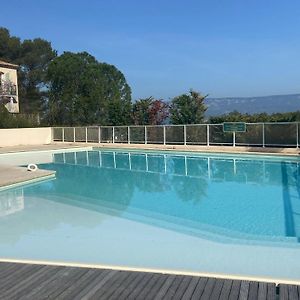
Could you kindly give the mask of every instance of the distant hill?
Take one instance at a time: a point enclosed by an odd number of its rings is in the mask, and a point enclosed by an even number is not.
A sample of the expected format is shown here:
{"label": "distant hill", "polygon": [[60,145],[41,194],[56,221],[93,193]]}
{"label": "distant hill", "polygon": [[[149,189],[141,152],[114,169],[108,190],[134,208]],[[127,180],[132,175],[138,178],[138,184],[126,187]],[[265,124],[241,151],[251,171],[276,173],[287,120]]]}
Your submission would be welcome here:
{"label": "distant hill", "polygon": [[214,116],[224,114],[226,114],[235,110],[241,113],[249,113],[247,114],[261,113],[265,112],[269,114],[273,113],[282,112],[290,112],[300,110],[300,94],[292,94],[288,95],[275,95],[271,96],[251,97],[208,98],[204,101],[208,107],[206,114],[206,116]]}

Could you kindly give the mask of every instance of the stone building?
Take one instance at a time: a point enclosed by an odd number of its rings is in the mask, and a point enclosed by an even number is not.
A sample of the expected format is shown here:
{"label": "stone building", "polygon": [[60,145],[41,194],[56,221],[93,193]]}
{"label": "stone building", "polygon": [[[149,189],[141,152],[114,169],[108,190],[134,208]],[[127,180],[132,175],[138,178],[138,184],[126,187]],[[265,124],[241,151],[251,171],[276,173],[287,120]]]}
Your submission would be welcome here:
{"label": "stone building", "polygon": [[17,73],[18,65],[13,64],[5,62],[0,60],[0,104],[4,104],[7,109],[10,113],[19,113],[19,107],[18,90]]}

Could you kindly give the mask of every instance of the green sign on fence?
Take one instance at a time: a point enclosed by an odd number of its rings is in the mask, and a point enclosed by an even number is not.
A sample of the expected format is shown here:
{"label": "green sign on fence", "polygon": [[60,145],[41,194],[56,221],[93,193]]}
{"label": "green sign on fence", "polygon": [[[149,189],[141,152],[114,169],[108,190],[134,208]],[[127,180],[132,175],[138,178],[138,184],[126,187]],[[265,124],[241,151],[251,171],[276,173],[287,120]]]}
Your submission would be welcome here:
{"label": "green sign on fence", "polygon": [[223,131],[226,132],[246,132],[246,123],[242,122],[224,122],[223,125]]}

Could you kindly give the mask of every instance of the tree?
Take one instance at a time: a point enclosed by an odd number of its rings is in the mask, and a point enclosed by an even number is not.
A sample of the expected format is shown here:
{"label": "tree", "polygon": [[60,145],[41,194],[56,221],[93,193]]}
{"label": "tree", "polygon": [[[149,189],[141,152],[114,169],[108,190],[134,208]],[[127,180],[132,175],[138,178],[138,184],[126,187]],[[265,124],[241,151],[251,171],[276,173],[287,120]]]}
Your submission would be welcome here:
{"label": "tree", "polygon": [[167,103],[160,99],[159,100],[152,98],[154,97],[150,97],[148,98],[140,99],[136,101],[133,105],[133,118],[134,124],[139,125],[160,125],[164,123],[169,114],[169,107]]}
{"label": "tree", "polygon": [[246,122],[250,123],[265,122],[295,122],[300,121],[300,111],[283,113],[279,113],[269,114],[265,113],[249,114],[243,114],[237,111],[234,111],[227,114],[225,114],[217,116],[210,117],[210,123],[217,124],[219,124],[225,122]]}
{"label": "tree", "polygon": [[150,125],[162,125],[168,117],[169,115],[169,105],[164,102],[165,101],[159,100],[153,100],[150,107],[149,112]]}
{"label": "tree", "polygon": [[30,127],[34,127],[38,126],[38,124],[37,120],[32,117],[25,116],[21,114],[12,114],[8,112],[8,111],[3,104],[0,104],[0,128],[19,128]]}
{"label": "tree", "polygon": [[23,40],[21,47],[21,57],[17,60],[20,65],[19,74],[19,80],[20,90],[19,90],[21,101],[20,100],[21,110],[29,113],[36,112],[41,112],[44,108],[45,103],[47,99],[48,94],[46,78],[47,70],[49,64],[57,55],[56,51],[52,49],[51,42],[38,38],[33,40]]}
{"label": "tree", "polygon": [[131,117],[131,90],[124,76],[115,66],[99,62],[92,56],[85,52],[77,53],[66,52],[51,62],[48,69],[47,78],[49,81],[49,86],[48,119],[50,124],[63,125],[89,125],[93,124],[106,125],[126,125],[130,123]]}
{"label": "tree", "polygon": [[21,42],[19,38],[12,36],[10,36],[9,30],[5,28],[0,27],[0,59],[8,62],[15,63],[16,63],[19,58],[20,58],[21,46]]}
{"label": "tree", "polygon": [[172,99],[170,110],[170,117],[172,124],[197,124],[203,122],[204,118],[204,114],[207,108],[204,103],[204,99],[208,96],[203,96],[198,92],[191,90],[188,94],[184,94],[176,97]]}
{"label": "tree", "polygon": [[152,103],[153,99],[153,97],[147,97],[149,98],[140,99],[136,101],[133,105],[132,111],[133,121],[135,125],[148,125],[150,124],[150,120],[149,109]]}
{"label": "tree", "polygon": [[21,112],[31,113],[36,112],[41,112],[47,97],[47,90],[45,78],[48,65],[53,58],[56,57],[56,51],[52,49],[51,43],[45,40],[39,38],[32,40],[24,40],[23,42],[18,38],[10,35],[9,31],[5,28],[0,28],[0,59],[12,63],[20,65],[18,72],[19,96]]}

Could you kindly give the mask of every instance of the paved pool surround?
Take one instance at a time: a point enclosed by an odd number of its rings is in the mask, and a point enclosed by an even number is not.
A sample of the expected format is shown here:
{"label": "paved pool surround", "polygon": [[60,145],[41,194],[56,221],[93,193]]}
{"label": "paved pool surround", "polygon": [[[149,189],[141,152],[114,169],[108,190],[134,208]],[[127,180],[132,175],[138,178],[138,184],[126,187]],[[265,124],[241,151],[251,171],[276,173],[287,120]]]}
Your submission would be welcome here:
{"label": "paved pool surround", "polygon": [[55,176],[55,171],[44,170],[38,169],[35,171],[29,171],[28,172],[27,167],[20,167],[12,166],[0,165],[0,190],[21,184],[33,182],[41,180],[49,179]]}

